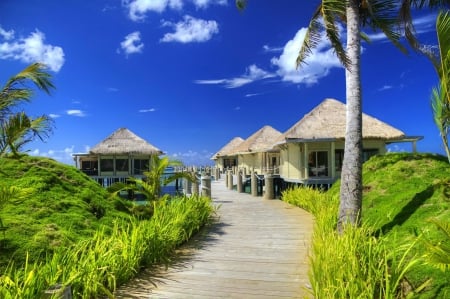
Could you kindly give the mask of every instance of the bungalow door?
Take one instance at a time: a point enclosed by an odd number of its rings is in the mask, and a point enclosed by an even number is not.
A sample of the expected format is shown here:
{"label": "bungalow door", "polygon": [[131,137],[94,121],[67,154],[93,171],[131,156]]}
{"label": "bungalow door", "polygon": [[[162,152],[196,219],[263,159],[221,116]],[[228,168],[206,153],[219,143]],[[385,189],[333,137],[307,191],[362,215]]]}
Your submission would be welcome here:
{"label": "bungalow door", "polygon": [[316,177],[324,177],[329,176],[328,159],[328,152],[326,151],[312,151],[309,153],[308,162],[308,169],[309,177],[313,178]]}

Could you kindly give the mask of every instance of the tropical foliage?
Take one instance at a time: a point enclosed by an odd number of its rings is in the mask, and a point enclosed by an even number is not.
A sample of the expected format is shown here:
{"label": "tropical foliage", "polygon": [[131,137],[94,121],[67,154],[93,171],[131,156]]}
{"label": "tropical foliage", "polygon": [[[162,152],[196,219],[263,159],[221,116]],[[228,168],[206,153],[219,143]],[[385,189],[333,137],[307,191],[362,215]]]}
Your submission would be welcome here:
{"label": "tropical foliage", "polygon": [[426,256],[428,264],[441,270],[444,272],[450,271],[450,222],[440,219],[435,218],[430,220],[430,222],[434,223],[441,233],[442,238],[437,242],[427,240],[426,245],[427,251]]}
{"label": "tropical foliage", "polygon": [[436,24],[436,28],[438,43],[438,53],[437,55],[430,51],[423,51],[430,59],[434,65],[439,78],[439,82],[438,86],[433,88],[431,99],[433,115],[435,123],[440,133],[443,144],[450,164],[450,145],[449,141],[450,127],[450,11],[443,11],[438,14]]}
{"label": "tropical foliage", "polygon": [[174,181],[180,179],[186,179],[192,182],[196,180],[195,176],[188,172],[176,172],[169,174],[165,174],[167,168],[172,165],[179,165],[178,161],[171,162],[168,157],[160,157],[156,155],[152,155],[150,162],[149,171],[144,172],[144,179],[140,179],[132,177],[128,178],[128,183],[116,183],[109,187],[107,190],[113,194],[117,194],[123,191],[126,191],[130,193],[139,192],[143,194],[149,202],[158,200],[161,195],[161,186],[165,186]]}
{"label": "tropical foliage", "polygon": [[38,62],[27,67],[16,75],[10,78],[0,90],[0,156],[10,153],[17,156],[26,144],[37,138],[43,140],[51,133],[52,123],[50,117],[43,115],[36,118],[32,118],[23,112],[15,112],[14,109],[20,104],[24,102],[29,102],[34,93],[33,89],[28,85],[31,83],[38,89],[43,91],[48,94],[53,87],[51,80],[51,75],[46,70],[46,66]]}
{"label": "tropical foliage", "polygon": [[450,232],[448,222],[450,207],[450,169],[443,155],[397,153],[375,156],[363,165],[364,190],[362,227],[348,226],[339,236],[336,232],[339,188],[339,182],[326,192],[305,188],[284,191],[282,199],[285,201],[309,211],[316,217],[310,259],[310,282],[316,299],[317,298],[449,298],[450,288],[448,272],[450,253]]}

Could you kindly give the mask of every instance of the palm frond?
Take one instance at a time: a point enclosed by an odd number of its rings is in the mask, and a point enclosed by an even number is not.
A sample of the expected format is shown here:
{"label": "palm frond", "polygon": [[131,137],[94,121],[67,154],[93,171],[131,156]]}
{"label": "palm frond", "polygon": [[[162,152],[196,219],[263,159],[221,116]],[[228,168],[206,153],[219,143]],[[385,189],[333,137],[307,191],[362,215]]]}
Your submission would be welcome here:
{"label": "palm frond", "polygon": [[321,13],[321,9],[322,5],[319,5],[314,14],[310,22],[306,32],[305,37],[300,49],[298,56],[296,60],[296,66],[298,67],[303,64],[308,56],[312,54],[312,50],[317,47],[321,40],[321,32],[323,28],[322,24],[320,22]]}
{"label": "palm frond", "polygon": [[415,39],[414,29],[412,23],[411,15],[409,10],[404,11],[404,16],[405,20],[399,22],[398,7],[398,1],[394,0],[377,0],[373,1],[365,1],[366,5],[364,11],[368,19],[367,25],[375,31],[381,30],[384,34],[398,49],[404,53],[407,53],[407,49],[400,43],[401,33],[399,29],[403,26],[406,38],[410,38],[410,42],[416,45],[413,47],[419,47],[418,43]]}
{"label": "palm frond", "polygon": [[246,9],[245,8],[247,5],[247,0],[237,0],[235,1],[236,7],[240,10]]}
{"label": "palm frond", "polygon": [[441,60],[441,63],[439,76],[442,84],[443,90],[444,95],[446,95],[447,102],[450,103],[450,10],[445,12],[440,12],[437,18],[436,25],[436,29]]}
{"label": "palm frond", "polygon": [[450,164],[450,146],[448,138],[450,131],[450,104],[447,100],[447,96],[446,96],[442,87],[436,87],[432,89],[431,103],[434,121],[440,133],[444,148],[446,153]]}
{"label": "palm frond", "polygon": [[0,122],[6,121],[7,116],[11,114],[14,107],[21,102],[29,102],[33,94],[33,89],[27,83],[32,83],[37,88],[49,94],[50,90],[54,88],[54,86],[51,81],[51,75],[46,70],[46,66],[40,63],[36,63],[29,66],[14,76],[10,78],[0,90]]}
{"label": "palm frond", "polygon": [[346,1],[332,0],[322,0],[322,16],[324,24],[326,34],[337,56],[340,61],[346,68],[349,66],[350,62],[346,54],[346,52],[343,46],[340,38],[339,29],[337,25],[339,20],[341,16],[346,15]]}
{"label": "palm frond", "polygon": [[11,78],[7,82],[6,87],[11,87],[19,85],[26,85],[26,81],[31,81],[37,88],[49,94],[50,94],[50,90],[55,88],[51,80],[51,75],[45,71],[47,68],[45,64],[39,63],[35,63],[30,65],[23,70],[19,73]]}
{"label": "palm frond", "polygon": [[29,117],[23,111],[9,116],[6,120],[1,123],[0,128],[0,156],[7,152],[11,152],[12,154],[17,156],[19,152],[23,147],[26,144],[38,138],[43,140],[50,135],[52,122],[50,118],[44,115],[35,119]]}
{"label": "palm frond", "polygon": [[436,225],[436,226],[443,235],[442,241],[436,244],[432,244],[430,241],[426,241],[427,251],[426,257],[428,264],[429,264],[445,272],[450,270],[450,223],[443,220],[433,219],[429,221]]}

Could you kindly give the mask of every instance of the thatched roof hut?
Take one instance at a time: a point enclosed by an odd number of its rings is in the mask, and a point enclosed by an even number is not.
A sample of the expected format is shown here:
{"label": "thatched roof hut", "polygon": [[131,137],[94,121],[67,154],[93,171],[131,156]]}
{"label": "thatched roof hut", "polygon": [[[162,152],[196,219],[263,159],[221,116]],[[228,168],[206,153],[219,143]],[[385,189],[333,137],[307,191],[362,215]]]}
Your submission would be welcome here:
{"label": "thatched roof hut", "polygon": [[235,137],[223,147],[215,154],[213,155],[211,159],[214,160],[218,159],[221,156],[226,156],[231,154],[234,153],[234,148],[236,147],[244,141],[241,137]]}
{"label": "thatched roof hut", "polygon": [[135,134],[129,130],[125,128],[120,128],[113,133],[90,150],[90,154],[111,155],[127,154],[140,155],[153,155],[155,154],[160,155],[164,153],[161,150],[149,143]]}
{"label": "thatched roof hut", "polygon": [[[345,138],[346,120],[346,105],[339,101],[330,98],[325,100],[284,133],[278,140],[278,143],[283,143],[293,139],[302,140],[314,140],[327,139],[342,140]],[[363,113],[362,117],[363,135],[363,139],[373,139],[391,141],[405,139],[405,134],[401,131],[375,118]]]}
{"label": "thatched roof hut", "polygon": [[272,150],[274,144],[279,137],[282,136],[282,133],[270,126],[266,125],[248,138],[243,142],[233,149],[234,154],[242,154],[258,152],[267,152]]}

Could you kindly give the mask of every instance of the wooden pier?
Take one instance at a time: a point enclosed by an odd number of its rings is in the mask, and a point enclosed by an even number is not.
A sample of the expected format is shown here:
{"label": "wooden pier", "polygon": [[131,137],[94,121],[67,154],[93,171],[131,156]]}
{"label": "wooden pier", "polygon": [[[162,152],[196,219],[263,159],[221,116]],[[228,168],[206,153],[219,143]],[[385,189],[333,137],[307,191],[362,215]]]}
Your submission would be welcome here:
{"label": "wooden pier", "polygon": [[308,277],[308,255],[310,251],[310,242],[313,226],[313,217],[303,210],[289,205],[279,200],[270,200],[227,189],[223,179],[211,182],[213,204],[219,207],[215,221],[179,250],[177,256],[168,268],[147,269],[125,286],[121,287],[116,293],[117,298],[200,298],[272,298],[312,298]]}

